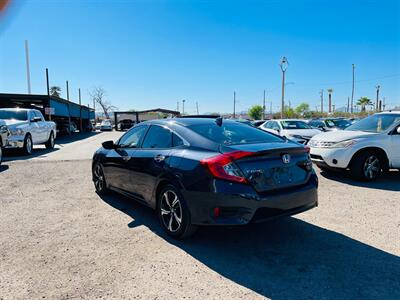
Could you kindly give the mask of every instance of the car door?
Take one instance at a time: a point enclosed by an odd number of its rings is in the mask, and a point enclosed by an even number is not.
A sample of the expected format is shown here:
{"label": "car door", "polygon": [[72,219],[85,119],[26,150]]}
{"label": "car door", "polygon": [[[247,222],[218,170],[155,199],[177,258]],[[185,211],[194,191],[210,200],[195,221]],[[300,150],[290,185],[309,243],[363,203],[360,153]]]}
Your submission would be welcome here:
{"label": "car door", "polygon": [[44,119],[40,111],[36,110],[34,110],[34,115],[39,121],[35,122],[38,126],[38,139],[39,139],[38,143],[45,143],[48,139],[48,131],[45,120]]}
{"label": "car door", "polygon": [[128,170],[129,166],[128,163],[140,145],[148,129],[148,125],[139,125],[127,132],[117,141],[115,149],[109,150],[103,163],[104,174],[108,185],[112,188],[125,192],[130,192],[130,175]]}
{"label": "car door", "polygon": [[168,164],[170,154],[172,145],[172,132],[166,127],[159,125],[151,125],[147,132],[142,144],[127,163],[127,167],[129,172],[129,185],[128,189],[130,193],[138,195],[148,204],[150,205],[153,191],[159,177],[163,172]]}
{"label": "car door", "polygon": [[399,123],[391,133],[389,141],[390,142],[389,149],[389,160],[392,168],[400,168],[400,135],[397,130],[400,128],[400,124]]}
{"label": "car door", "polygon": [[28,113],[29,125],[29,131],[31,135],[32,139],[33,144],[37,144],[41,143],[41,135],[39,126],[39,122],[35,119],[36,117],[34,110],[30,110]]}

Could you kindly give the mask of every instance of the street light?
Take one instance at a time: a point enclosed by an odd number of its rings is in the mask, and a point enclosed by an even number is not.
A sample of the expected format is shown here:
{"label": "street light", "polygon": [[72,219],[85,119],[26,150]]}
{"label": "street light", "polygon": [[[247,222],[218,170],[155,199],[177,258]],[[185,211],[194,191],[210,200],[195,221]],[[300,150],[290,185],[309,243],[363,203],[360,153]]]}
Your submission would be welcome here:
{"label": "street light", "polygon": [[283,120],[284,116],[284,101],[285,83],[285,73],[289,64],[287,58],[284,56],[283,56],[280,63],[280,67],[282,72],[282,91],[281,108],[281,117]]}

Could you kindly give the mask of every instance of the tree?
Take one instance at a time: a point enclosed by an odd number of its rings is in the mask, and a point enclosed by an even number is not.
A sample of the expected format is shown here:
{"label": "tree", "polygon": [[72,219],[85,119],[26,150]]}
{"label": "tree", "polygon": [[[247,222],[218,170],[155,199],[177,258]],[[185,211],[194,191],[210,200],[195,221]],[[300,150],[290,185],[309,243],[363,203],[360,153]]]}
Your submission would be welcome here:
{"label": "tree", "polygon": [[371,105],[372,105],[372,104],[371,100],[367,97],[362,97],[357,101],[357,105],[360,105],[361,107],[361,111],[364,112],[366,111],[366,106]]}
{"label": "tree", "polygon": [[60,97],[61,89],[59,86],[52,86],[49,91],[50,93],[50,95],[58,97]]}
{"label": "tree", "polygon": [[254,105],[249,109],[249,113],[248,111],[250,117],[255,120],[260,120],[262,117],[263,111],[263,107],[260,105]]}
{"label": "tree", "polygon": [[91,98],[94,102],[99,104],[104,113],[104,114],[107,119],[111,118],[109,116],[110,112],[116,109],[116,107],[112,105],[105,99],[106,97],[106,91],[101,87],[94,87],[89,93]]}
{"label": "tree", "polygon": [[300,115],[302,116],[311,109],[310,108],[310,107],[308,103],[302,103],[300,104],[295,108],[295,112]]}

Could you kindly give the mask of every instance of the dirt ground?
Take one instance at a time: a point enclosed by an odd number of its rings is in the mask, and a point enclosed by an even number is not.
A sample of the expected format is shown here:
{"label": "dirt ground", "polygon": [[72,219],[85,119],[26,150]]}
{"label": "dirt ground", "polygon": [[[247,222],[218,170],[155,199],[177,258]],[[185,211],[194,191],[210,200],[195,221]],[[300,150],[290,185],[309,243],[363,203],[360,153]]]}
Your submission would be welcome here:
{"label": "dirt ground", "polygon": [[174,241],[163,233],[153,211],[133,201],[114,194],[101,198],[95,193],[90,174],[91,156],[102,140],[117,139],[120,134],[114,132],[89,135],[71,140],[61,139],[55,151],[36,150],[32,158],[8,156],[0,169],[0,299],[73,299],[77,298],[152,299],[250,299],[262,298],[287,299],[400,299],[400,172],[394,172],[373,183],[358,183],[341,174],[320,173],[319,206],[311,211],[292,217],[264,224],[232,228],[202,227],[193,238],[185,241]]}

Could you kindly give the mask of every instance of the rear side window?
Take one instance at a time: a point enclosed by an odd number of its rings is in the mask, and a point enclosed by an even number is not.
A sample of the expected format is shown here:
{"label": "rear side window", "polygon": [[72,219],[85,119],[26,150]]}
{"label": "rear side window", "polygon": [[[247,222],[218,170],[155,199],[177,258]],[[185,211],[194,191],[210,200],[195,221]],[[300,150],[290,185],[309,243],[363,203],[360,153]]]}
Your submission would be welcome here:
{"label": "rear side window", "polygon": [[124,135],[121,138],[118,144],[121,148],[135,148],[139,146],[141,140],[142,140],[147,128],[149,128],[146,126],[139,126],[133,128]]}
{"label": "rear side window", "polygon": [[240,144],[261,143],[278,142],[282,142],[281,138],[256,128],[247,125],[234,122],[224,122],[220,127],[216,124],[208,125],[200,124],[192,125],[188,126],[188,128],[206,138],[218,143],[227,145]]}
{"label": "rear side window", "polygon": [[172,146],[172,135],[171,131],[160,126],[154,125],[152,125],[147,133],[143,143],[142,148],[171,148]]}
{"label": "rear side window", "polygon": [[173,134],[172,137],[172,141],[173,147],[176,147],[184,145],[184,143],[182,139],[175,134]]}

